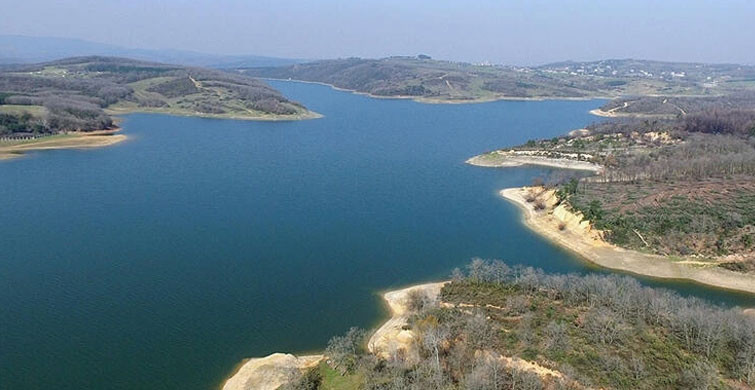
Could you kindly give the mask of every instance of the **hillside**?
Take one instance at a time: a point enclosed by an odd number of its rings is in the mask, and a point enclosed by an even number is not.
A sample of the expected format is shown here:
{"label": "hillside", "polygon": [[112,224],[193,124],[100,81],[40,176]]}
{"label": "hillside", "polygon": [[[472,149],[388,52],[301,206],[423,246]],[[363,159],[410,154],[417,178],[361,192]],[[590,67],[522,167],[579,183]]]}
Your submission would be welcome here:
{"label": "hillside", "polygon": [[327,360],[280,389],[591,389],[743,389],[755,384],[755,319],[743,314],[741,309],[725,309],[691,298],[685,298],[667,290],[643,287],[635,279],[619,276],[550,275],[532,268],[510,267],[501,261],[474,260],[465,271],[455,270],[453,281],[445,285],[437,296],[420,289],[409,295],[407,319],[404,331],[412,335],[410,345],[398,348],[385,355],[373,356],[362,348],[364,333],[355,329],[331,339],[325,352]]}
{"label": "hillside", "polygon": [[240,72],[256,77],[298,80],[331,84],[336,87],[383,97],[408,97],[431,102],[451,102],[480,101],[509,98],[575,98],[653,95],[716,95],[755,88],[755,67],[732,65],[710,65],[628,60],[612,60],[584,63],[562,63],[533,67],[493,66],[433,60],[426,56],[413,57],[392,57],[380,59],[367,59],[355,58],[320,61],[283,67],[243,68]]}
{"label": "hillside", "polygon": [[70,131],[89,131],[113,128],[112,114],[134,112],[151,112],[198,116],[247,119],[297,119],[313,115],[301,105],[288,100],[277,91],[264,83],[248,77],[207,69],[152,63],[112,57],[80,57],[32,65],[20,65],[0,67],[0,136],[18,133],[49,134]]}
{"label": "hillside", "polygon": [[745,110],[752,109],[755,105],[755,91],[745,90],[719,96],[638,96],[617,98],[607,103],[594,112],[599,115],[610,117],[634,116],[655,117],[673,117],[706,110],[730,110],[734,109]]}

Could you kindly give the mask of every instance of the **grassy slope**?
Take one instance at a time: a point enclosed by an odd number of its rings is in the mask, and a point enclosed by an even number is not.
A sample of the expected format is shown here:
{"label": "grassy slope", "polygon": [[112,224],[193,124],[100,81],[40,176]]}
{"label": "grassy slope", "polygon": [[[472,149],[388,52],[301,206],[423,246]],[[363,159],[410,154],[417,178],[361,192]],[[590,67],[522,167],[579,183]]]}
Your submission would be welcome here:
{"label": "grassy slope", "polygon": [[53,133],[72,130],[94,130],[112,127],[112,119],[108,119],[108,114],[132,112],[153,112],[183,115],[219,117],[224,118],[272,120],[312,118],[317,116],[298,103],[290,101],[265,83],[245,76],[213,70],[152,63],[109,57],[82,57],[41,64],[6,67],[0,71],[0,113],[20,116],[24,111],[34,115],[27,127],[37,132]]}
{"label": "grassy slope", "polygon": [[40,106],[30,105],[0,105],[0,113],[10,114],[15,115],[20,115],[24,113],[28,113],[32,115],[32,116],[41,117],[45,115],[47,111],[44,107]]}
{"label": "grassy slope", "polygon": [[[235,119],[270,120],[288,120],[314,118],[318,115],[310,112],[300,105],[286,102],[285,107],[291,109],[292,113],[280,114],[264,111],[250,105],[231,91],[221,87],[207,87],[201,86],[201,82],[197,82],[198,86],[195,92],[179,96],[166,96],[150,89],[165,83],[169,83],[185,77],[157,77],[125,84],[133,90],[134,100],[122,100],[117,103],[107,107],[107,111],[115,114],[133,112],[140,112],[163,113],[175,115],[196,116]],[[203,112],[197,107],[204,102],[210,102],[214,105],[219,105],[223,112]],[[142,104],[147,101],[160,101],[166,105],[159,107],[152,107]]]}

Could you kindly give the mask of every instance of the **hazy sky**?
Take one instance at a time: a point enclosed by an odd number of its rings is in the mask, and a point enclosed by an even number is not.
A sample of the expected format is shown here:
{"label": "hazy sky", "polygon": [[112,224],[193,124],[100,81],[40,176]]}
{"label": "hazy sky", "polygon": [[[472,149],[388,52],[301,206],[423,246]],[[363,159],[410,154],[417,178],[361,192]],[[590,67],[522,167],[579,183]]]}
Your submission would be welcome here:
{"label": "hazy sky", "polygon": [[755,64],[755,1],[747,0],[662,0],[602,1],[557,0],[543,1],[441,0],[166,0],[0,0],[0,33],[77,38],[129,47],[186,49],[219,54],[253,54],[296,58],[371,57],[424,53],[444,59],[515,64],[535,64],[569,59],[578,60],[613,58],[631,58]]}

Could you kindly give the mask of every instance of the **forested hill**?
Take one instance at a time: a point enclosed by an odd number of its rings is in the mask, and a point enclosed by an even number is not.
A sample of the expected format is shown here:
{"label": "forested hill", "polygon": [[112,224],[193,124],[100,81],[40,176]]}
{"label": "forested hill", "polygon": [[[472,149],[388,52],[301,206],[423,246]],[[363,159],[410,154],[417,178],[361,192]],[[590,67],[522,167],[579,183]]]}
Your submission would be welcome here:
{"label": "forested hill", "polygon": [[54,133],[73,130],[89,131],[113,127],[112,113],[150,112],[249,119],[295,119],[311,114],[300,104],[288,100],[276,90],[261,81],[245,76],[214,70],[146,62],[112,57],[79,57],[38,64],[0,67],[0,135],[15,133]]}
{"label": "forested hill", "polygon": [[252,76],[328,83],[337,87],[379,96],[408,97],[433,101],[466,101],[508,98],[569,98],[653,95],[716,95],[755,88],[755,67],[735,65],[712,65],[631,60],[611,60],[591,62],[567,62],[534,67],[494,66],[432,60],[426,56],[412,57],[393,57],[381,59],[366,59],[356,58],[328,60],[282,67],[248,68],[239,71]]}

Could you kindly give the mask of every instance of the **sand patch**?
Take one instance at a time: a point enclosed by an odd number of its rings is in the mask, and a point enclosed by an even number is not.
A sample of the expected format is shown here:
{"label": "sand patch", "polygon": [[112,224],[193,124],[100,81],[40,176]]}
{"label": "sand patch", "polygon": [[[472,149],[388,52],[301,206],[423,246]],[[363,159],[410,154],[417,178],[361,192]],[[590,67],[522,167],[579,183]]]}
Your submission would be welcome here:
{"label": "sand patch", "polygon": [[226,381],[221,390],[274,390],[286,383],[291,379],[292,375],[298,372],[302,373],[308,369],[314,367],[324,359],[324,355],[314,355],[297,357],[291,354],[275,353],[266,357],[250,359],[244,363],[234,375]]}

